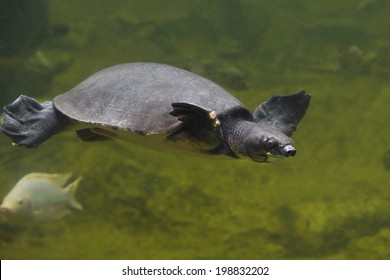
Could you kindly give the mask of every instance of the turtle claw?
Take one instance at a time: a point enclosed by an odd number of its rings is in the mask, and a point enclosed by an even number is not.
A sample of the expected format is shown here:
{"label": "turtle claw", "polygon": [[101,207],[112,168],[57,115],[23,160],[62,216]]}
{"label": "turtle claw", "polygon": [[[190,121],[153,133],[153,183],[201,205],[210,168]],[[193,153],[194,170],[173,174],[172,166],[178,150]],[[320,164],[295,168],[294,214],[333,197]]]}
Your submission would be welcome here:
{"label": "turtle claw", "polygon": [[218,120],[217,115],[215,111],[192,104],[188,103],[172,103],[173,111],[169,114],[176,117],[181,121],[188,124],[195,123],[200,123],[207,124],[211,127],[217,127],[220,125],[220,121]]}
{"label": "turtle claw", "polygon": [[209,117],[213,122],[213,126],[216,127],[220,126],[220,122],[217,118],[216,113],[217,112],[213,111],[209,113]]}

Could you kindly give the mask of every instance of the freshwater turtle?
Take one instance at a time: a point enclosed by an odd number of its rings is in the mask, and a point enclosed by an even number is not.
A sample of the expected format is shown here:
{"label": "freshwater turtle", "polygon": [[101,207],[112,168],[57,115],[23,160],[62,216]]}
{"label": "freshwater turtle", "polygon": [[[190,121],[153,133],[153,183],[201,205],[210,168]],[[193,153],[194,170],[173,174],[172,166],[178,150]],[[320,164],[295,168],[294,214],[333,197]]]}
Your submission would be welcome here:
{"label": "freshwater turtle", "polygon": [[12,139],[15,145],[35,147],[57,133],[64,130],[75,130],[81,139],[87,141],[105,140],[118,138],[154,149],[177,148],[208,155],[226,155],[235,158],[247,158],[261,162],[267,161],[268,155],[294,156],[296,152],[290,137],[309,106],[310,96],[303,91],[289,96],[274,96],[257,107],[253,114],[238,100],[216,84],[196,74],[168,65],[152,63],[128,63],[107,68],[96,73],[69,91],[41,104],[34,99],[23,95],[19,97],[11,104],[4,107],[3,122],[0,130]]}

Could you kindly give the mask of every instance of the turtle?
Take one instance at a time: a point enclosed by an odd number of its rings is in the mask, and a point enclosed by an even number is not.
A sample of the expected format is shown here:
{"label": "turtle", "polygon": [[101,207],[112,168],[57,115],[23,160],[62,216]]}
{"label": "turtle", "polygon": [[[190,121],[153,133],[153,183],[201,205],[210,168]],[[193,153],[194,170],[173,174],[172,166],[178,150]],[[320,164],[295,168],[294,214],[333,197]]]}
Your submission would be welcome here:
{"label": "turtle", "polygon": [[12,139],[14,145],[32,148],[37,146],[59,132],[73,130],[84,141],[100,141],[114,139],[119,139],[161,151],[185,151],[201,155],[223,155],[232,158],[245,158],[258,162],[267,162],[269,156],[279,156],[284,157],[295,156],[296,150],[290,138],[308,108],[311,96],[303,90],[295,94],[282,96],[274,95],[255,109],[253,113],[235,97],[210,80],[185,70],[165,64],[146,62],[136,62],[116,65],[104,69],[94,74],[67,92],[54,97],[53,101],[40,102],[22,94],[12,103],[4,107],[2,124],[0,130]]}

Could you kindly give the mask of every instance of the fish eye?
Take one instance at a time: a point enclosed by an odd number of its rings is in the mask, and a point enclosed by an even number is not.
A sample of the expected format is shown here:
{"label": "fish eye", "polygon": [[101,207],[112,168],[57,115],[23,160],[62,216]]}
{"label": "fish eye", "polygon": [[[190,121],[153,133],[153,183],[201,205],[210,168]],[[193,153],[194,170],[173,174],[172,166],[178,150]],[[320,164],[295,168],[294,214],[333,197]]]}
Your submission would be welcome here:
{"label": "fish eye", "polygon": [[277,143],[275,139],[271,138],[267,140],[267,146],[271,149],[275,148],[277,145]]}

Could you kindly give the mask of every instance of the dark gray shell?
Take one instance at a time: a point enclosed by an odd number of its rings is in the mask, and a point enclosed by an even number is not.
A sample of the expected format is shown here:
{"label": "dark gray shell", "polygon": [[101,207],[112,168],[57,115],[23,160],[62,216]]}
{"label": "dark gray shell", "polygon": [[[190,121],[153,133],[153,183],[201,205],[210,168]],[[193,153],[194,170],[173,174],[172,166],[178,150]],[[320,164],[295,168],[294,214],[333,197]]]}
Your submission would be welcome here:
{"label": "dark gray shell", "polygon": [[216,111],[217,115],[235,107],[245,107],[242,103],[216,84],[200,76],[178,68],[162,64],[148,63],[131,63],[113,66],[98,72],[69,91],[56,97],[53,102],[56,109],[70,118],[80,122],[88,124],[108,126],[112,128],[136,132],[144,135],[164,133],[177,129],[182,123],[169,114],[172,110],[172,103],[177,102],[191,103]]}

